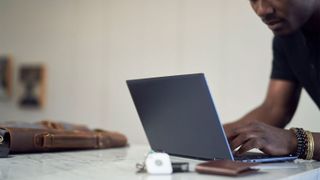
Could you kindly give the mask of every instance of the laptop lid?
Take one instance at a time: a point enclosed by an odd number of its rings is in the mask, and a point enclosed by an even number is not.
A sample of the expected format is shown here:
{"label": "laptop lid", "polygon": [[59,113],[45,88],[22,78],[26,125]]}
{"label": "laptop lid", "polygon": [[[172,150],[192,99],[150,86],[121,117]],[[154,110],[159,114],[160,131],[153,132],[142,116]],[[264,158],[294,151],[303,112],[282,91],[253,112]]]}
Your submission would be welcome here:
{"label": "laptop lid", "polygon": [[234,160],[220,121],[208,87],[205,79],[204,74],[190,74],[188,75],[182,75],[165,77],[131,80],[126,81],[137,111],[151,147],[154,151],[165,152],[172,155],[200,159],[227,159]]}

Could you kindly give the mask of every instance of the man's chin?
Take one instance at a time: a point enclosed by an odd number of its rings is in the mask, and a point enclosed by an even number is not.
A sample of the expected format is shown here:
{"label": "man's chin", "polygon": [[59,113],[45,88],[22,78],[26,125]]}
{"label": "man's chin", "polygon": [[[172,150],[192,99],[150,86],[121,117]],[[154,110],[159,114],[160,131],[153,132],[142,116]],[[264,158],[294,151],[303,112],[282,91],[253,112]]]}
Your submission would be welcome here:
{"label": "man's chin", "polygon": [[297,28],[293,28],[293,26],[291,26],[287,23],[277,26],[269,26],[269,28],[273,33],[276,36],[285,36],[290,35],[297,31],[299,29]]}
{"label": "man's chin", "polygon": [[275,36],[285,36],[290,34],[290,33],[279,31],[272,31]]}
{"label": "man's chin", "polygon": [[286,36],[291,34],[295,31],[287,29],[274,29],[276,30],[272,30],[273,34],[276,36]]}

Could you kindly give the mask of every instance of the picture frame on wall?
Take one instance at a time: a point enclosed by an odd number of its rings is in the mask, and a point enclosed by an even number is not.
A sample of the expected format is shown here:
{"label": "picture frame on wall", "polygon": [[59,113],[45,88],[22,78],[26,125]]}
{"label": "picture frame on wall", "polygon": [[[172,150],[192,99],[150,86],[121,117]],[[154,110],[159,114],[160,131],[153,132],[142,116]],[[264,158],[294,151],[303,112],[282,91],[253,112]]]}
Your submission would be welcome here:
{"label": "picture frame on wall", "polygon": [[19,100],[19,104],[21,108],[29,108],[40,109],[44,107],[45,106],[46,84],[46,70],[45,65],[39,64],[37,65],[22,65],[19,69],[19,79],[22,89],[22,93]]}
{"label": "picture frame on wall", "polygon": [[12,95],[12,72],[13,74],[12,65],[12,58],[9,56],[5,55],[1,55],[0,58],[0,101],[9,99]]}

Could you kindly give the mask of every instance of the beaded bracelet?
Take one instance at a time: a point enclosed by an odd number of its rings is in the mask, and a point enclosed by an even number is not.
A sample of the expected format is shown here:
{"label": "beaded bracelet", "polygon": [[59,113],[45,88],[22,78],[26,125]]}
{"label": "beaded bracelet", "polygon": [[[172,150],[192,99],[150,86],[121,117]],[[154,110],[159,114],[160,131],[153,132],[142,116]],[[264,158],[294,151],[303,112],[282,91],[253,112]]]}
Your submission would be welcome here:
{"label": "beaded bracelet", "polygon": [[295,133],[297,140],[297,149],[295,153],[295,155],[299,158],[306,159],[307,154],[305,153],[307,152],[306,150],[308,146],[308,140],[306,132],[301,128],[292,128],[289,130],[291,130]]}

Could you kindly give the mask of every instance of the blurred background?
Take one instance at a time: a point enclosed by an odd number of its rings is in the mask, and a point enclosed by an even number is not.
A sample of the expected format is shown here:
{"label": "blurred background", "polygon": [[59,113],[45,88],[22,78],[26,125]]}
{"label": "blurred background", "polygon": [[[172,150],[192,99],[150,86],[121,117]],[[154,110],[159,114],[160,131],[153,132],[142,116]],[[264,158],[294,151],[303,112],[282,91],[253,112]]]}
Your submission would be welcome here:
{"label": "blurred background", "polygon": [[[272,57],[271,44],[273,35],[252,11],[248,0],[27,0],[0,0],[0,54],[12,56],[14,61],[13,86],[12,98],[0,101],[0,122],[9,121],[34,122],[45,119],[85,124],[92,128],[100,128],[122,132],[127,135],[131,144],[146,144],[147,140],[124,80],[140,78],[204,72],[211,90],[222,122],[229,122],[237,119],[262,102],[265,96],[270,74]],[[46,96],[46,105],[41,109],[21,109],[18,104],[19,98],[19,78],[17,72],[20,64],[36,63],[45,64],[47,71]],[[299,107],[293,121],[288,127],[295,126],[315,131],[320,131],[318,124],[319,110],[304,91]]]}

